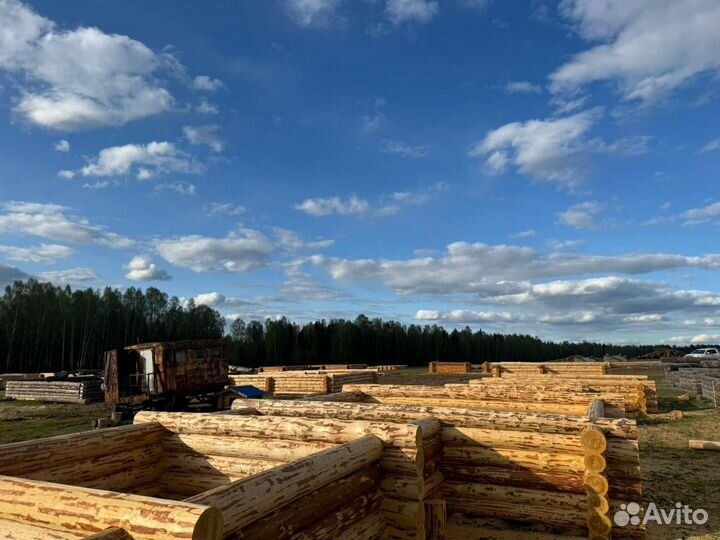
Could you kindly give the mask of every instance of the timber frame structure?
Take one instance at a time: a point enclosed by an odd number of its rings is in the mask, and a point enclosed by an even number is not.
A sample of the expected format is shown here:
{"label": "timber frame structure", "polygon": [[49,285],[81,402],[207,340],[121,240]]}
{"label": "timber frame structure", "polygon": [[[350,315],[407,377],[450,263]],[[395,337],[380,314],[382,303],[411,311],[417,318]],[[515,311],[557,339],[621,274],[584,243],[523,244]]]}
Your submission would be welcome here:
{"label": "timber frame structure", "polygon": [[517,392],[516,381],[507,381],[510,386],[491,384],[445,385],[431,393],[428,386],[352,385],[338,393],[301,400],[235,400],[232,410],[224,413],[139,412],[133,425],[0,446],[0,538],[160,540],[272,539],[277,540],[473,540],[489,538],[520,540],[558,540],[642,538],[642,527],[615,528],[609,518],[621,504],[642,499],[636,422],[622,415],[624,404],[638,401],[643,386],[624,394],[605,390],[577,392],[577,399],[567,402],[572,389],[526,388],[545,411],[513,410],[506,405]]}

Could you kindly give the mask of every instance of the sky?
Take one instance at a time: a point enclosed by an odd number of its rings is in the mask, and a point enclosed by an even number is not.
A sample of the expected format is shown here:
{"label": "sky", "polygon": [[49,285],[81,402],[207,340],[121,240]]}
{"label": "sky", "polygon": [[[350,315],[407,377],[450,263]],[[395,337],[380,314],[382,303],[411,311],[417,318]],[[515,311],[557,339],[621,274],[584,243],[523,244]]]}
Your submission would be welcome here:
{"label": "sky", "polygon": [[538,335],[546,339],[681,344],[720,341],[720,194],[720,4],[715,0],[561,0],[291,0],[191,2],[90,0],[74,2],[0,0],[0,285],[28,277],[74,287],[157,287],[184,300],[217,308],[229,320],[286,316],[298,322],[364,315],[415,323]]}

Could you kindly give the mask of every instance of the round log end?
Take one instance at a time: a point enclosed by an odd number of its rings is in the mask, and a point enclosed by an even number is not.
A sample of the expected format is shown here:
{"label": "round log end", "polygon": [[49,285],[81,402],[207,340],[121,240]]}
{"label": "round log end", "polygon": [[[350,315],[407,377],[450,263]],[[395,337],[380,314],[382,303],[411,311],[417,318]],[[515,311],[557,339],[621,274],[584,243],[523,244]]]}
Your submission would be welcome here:
{"label": "round log end", "polygon": [[600,473],[606,470],[606,460],[601,454],[588,454],[584,457],[585,471],[588,473]]}
{"label": "round log end", "polygon": [[202,513],[196,523],[191,540],[222,540],[224,536],[224,523],[223,516],[220,510],[214,507],[207,507]]}
{"label": "round log end", "polygon": [[584,476],[583,481],[587,491],[595,494],[604,496],[607,495],[609,488],[608,480],[603,475],[596,473],[589,473]]}
{"label": "round log end", "polygon": [[612,523],[609,517],[605,514],[597,513],[591,510],[587,520],[590,536],[606,537],[610,532],[612,528]]}
{"label": "round log end", "polygon": [[590,452],[597,453],[603,453],[607,448],[607,441],[603,431],[595,426],[589,426],[580,434],[580,442],[584,449]]}

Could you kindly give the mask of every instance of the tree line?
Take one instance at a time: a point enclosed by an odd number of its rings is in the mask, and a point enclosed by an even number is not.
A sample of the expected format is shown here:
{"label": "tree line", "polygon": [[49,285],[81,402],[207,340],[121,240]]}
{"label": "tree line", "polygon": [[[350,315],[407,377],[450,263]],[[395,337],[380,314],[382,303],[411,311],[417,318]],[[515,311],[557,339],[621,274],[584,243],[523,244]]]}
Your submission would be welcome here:
{"label": "tree line", "polygon": [[225,320],[219,312],[207,306],[184,302],[153,287],[144,290],[132,287],[122,291],[114,288],[76,290],[30,279],[7,286],[0,302],[0,372],[31,372],[101,368],[104,361],[104,351],[144,342],[225,337],[230,364],[251,367],[280,364],[293,365],[337,363],[398,364],[423,366],[432,361],[545,361],[574,355],[595,356],[618,354],[633,357],[651,351],[653,346],[616,345],[590,342],[550,342],[529,335],[488,333],[468,328],[448,330],[438,325],[409,325],[359,315],[355,320],[333,319],[297,324],[285,318],[247,321],[235,319],[226,330]]}

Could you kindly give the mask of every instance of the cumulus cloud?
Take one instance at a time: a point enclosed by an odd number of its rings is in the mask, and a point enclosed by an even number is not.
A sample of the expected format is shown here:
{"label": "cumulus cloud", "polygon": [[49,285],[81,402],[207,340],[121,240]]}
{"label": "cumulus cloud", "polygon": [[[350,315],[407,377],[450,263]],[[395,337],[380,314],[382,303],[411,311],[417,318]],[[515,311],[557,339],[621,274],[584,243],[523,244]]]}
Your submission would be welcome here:
{"label": "cumulus cloud", "polygon": [[65,153],[70,151],[70,144],[67,140],[63,139],[59,141],[53,146],[56,151]]}
{"label": "cumulus cloud", "polygon": [[386,7],[386,15],[392,24],[397,26],[405,24],[425,24],[431,21],[439,12],[439,6],[437,1],[425,0],[387,0]]}
{"label": "cumulus cloud", "polygon": [[212,78],[206,75],[200,75],[193,78],[192,84],[193,88],[200,91],[213,92],[224,88],[225,87],[224,83],[220,80],[216,78]]}
{"label": "cumulus cloud", "polygon": [[0,69],[18,75],[20,80],[20,94],[14,111],[29,123],[49,129],[67,131],[111,125],[118,125],[166,111],[174,105],[173,97],[160,81],[159,74],[177,65],[177,61],[166,53],[155,53],[142,43],[124,35],[107,34],[96,28],[81,27],[71,30],[62,30],[52,21],[37,14],[28,6],[16,0],[4,0],[0,5],[0,19],[2,26],[0,41]]}
{"label": "cumulus cloud", "polygon": [[505,92],[509,94],[538,94],[542,93],[542,86],[534,84],[527,81],[511,81],[506,83],[505,88]]}
{"label": "cumulus cloud", "polygon": [[359,198],[354,195],[348,199],[344,200],[338,197],[322,198],[313,198],[307,199],[295,206],[296,209],[306,214],[318,217],[321,216],[326,216],[334,214],[347,215],[360,215],[369,212],[371,207],[367,200]]}
{"label": "cumulus cloud", "polygon": [[213,291],[213,292],[199,294],[193,298],[195,305],[204,305],[213,307],[222,304],[226,302],[226,297],[218,292]]}
{"label": "cumulus cloud", "polygon": [[195,110],[199,113],[209,115],[214,115],[219,113],[219,108],[214,104],[204,99],[201,99],[200,104],[196,106]]}
{"label": "cumulus cloud", "polygon": [[720,25],[720,4],[714,0],[609,0],[602,2],[591,0],[563,0],[559,10],[575,27],[580,37],[595,44],[590,48],[577,54],[550,76],[552,90],[556,92],[572,92],[592,82],[607,81],[616,83],[619,91],[625,100],[655,101],[681,85],[689,83],[702,74],[720,72],[720,42],[717,37],[717,29]]}
{"label": "cumulus cloud", "polygon": [[92,176],[104,177],[111,176],[125,176],[134,174],[138,180],[148,180],[171,173],[192,174],[200,173],[204,170],[203,166],[186,153],[178,149],[174,143],[153,141],[145,145],[139,144],[129,144],[102,149],[96,157],[90,159],[88,164],[80,169],[77,174],[87,177]]}
{"label": "cumulus cloud", "polygon": [[585,136],[597,120],[599,115],[599,110],[590,110],[570,116],[545,120],[530,120],[526,122],[515,122],[504,125],[488,133],[484,139],[474,144],[469,152],[469,157],[485,157],[488,169],[491,174],[503,174],[510,165],[514,165],[522,173],[541,181],[550,182],[565,186],[573,186],[579,184],[586,175],[585,155],[588,149]]}
{"label": "cumulus cloud", "polygon": [[156,250],[160,256],[173,265],[190,269],[196,272],[223,271],[234,272],[242,272],[263,266],[268,263],[268,259],[274,248],[271,242],[262,233],[249,229],[230,232],[225,238],[219,238],[196,235],[190,235],[157,240],[155,244]]}
{"label": "cumulus cloud", "polygon": [[163,281],[171,279],[171,277],[166,270],[160,268],[155,265],[150,257],[141,255],[132,258],[126,267],[128,271],[125,275],[126,279],[134,281]]}
{"label": "cumulus cloud", "polygon": [[442,322],[454,324],[465,324],[495,322],[507,322],[516,321],[521,318],[508,312],[477,311],[458,309],[444,313],[434,310],[421,310],[417,311],[415,317],[417,320]]}
{"label": "cumulus cloud", "polygon": [[597,226],[595,219],[604,207],[596,201],[589,201],[577,204],[558,214],[558,223],[578,229],[591,229]]}
{"label": "cumulus cloud", "polygon": [[720,343],[720,335],[716,334],[699,334],[692,336],[675,336],[671,337],[668,341],[675,344],[713,344]]}
{"label": "cumulus cloud", "polygon": [[206,145],[214,152],[221,152],[224,148],[224,142],[218,133],[220,126],[216,125],[204,125],[200,126],[184,126],[183,131],[185,136],[190,143],[194,145]]}
{"label": "cumulus cloud", "polygon": [[325,268],[333,279],[344,281],[380,283],[402,294],[419,293],[448,294],[453,293],[473,293],[483,297],[504,296],[526,292],[528,288],[528,281],[569,276],[593,275],[602,272],[633,275],[680,268],[698,268],[715,270],[720,268],[720,255],[709,255],[698,257],[658,253],[640,253],[612,256],[565,253],[561,256],[543,255],[531,248],[505,245],[489,245],[481,243],[456,242],[449,245],[442,256],[405,259],[348,259],[319,256],[312,257],[312,262]]}
{"label": "cumulus cloud", "polygon": [[30,235],[57,241],[85,244],[99,244],[114,248],[124,249],[132,246],[134,242],[128,238],[108,231],[102,226],[92,224],[86,219],[72,214],[69,208],[61,205],[16,201],[1,204],[2,212],[0,216],[0,232]]}
{"label": "cumulus cloud", "polygon": [[430,146],[426,145],[419,145],[413,146],[401,141],[389,140],[387,139],[382,142],[382,150],[384,153],[397,155],[408,158],[421,158],[428,155]]}
{"label": "cumulus cloud", "polygon": [[345,19],[339,12],[339,8],[344,0],[285,0],[285,8],[288,15],[294,22],[300,26],[308,28],[321,28],[326,29],[335,27],[344,23]]}
{"label": "cumulus cloud", "polygon": [[0,254],[3,254],[8,260],[20,262],[26,262],[40,264],[50,264],[69,257],[73,254],[73,250],[66,246],[55,244],[47,244],[43,243],[37,246],[23,247],[4,245],[0,245]]}
{"label": "cumulus cloud", "polygon": [[75,288],[90,287],[97,285],[101,280],[97,273],[92,269],[85,267],[77,267],[64,270],[43,272],[38,274],[37,277],[40,281],[47,281],[59,286],[63,286],[68,285]]}
{"label": "cumulus cloud", "polygon": [[700,151],[702,153],[720,150],[720,139],[716,139],[709,142],[705,145],[703,147]]}

